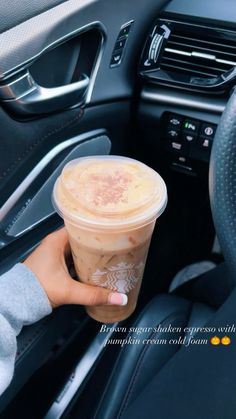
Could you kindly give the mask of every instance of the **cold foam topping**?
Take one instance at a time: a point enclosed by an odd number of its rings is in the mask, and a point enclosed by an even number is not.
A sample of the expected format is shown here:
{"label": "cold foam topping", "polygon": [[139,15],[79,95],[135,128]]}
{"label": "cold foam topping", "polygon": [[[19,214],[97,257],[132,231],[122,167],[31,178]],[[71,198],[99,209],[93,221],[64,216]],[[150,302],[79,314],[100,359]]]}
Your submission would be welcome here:
{"label": "cold foam topping", "polygon": [[70,163],[64,168],[57,185],[56,197],[59,205],[80,216],[88,218],[121,220],[135,216],[144,212],[151,206],[161,203],[166,192],[164,182],[158,174],[147,166],[132,159],[115,157],[110,156],[107,158],[94,157],[76,160]]}

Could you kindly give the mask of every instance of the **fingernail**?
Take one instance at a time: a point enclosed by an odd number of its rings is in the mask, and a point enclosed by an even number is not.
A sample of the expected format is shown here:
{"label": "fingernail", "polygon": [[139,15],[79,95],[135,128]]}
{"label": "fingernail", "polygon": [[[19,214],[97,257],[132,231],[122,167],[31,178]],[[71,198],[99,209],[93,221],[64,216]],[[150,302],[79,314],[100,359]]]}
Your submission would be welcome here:
{"label": "fingernail", "polygon": [[116,305],[123,306],[127,305],[128,299],[127,295],[122,293],[110,293],[108,297],[108,304],[112,305]]}

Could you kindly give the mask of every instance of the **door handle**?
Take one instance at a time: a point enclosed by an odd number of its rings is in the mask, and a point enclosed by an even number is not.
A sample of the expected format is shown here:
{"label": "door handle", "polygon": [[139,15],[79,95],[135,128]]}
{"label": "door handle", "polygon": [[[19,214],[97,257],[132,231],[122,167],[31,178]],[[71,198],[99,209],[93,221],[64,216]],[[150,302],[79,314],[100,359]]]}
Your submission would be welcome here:
{"label": "door handle", "polygon": [[89,84],[89,78],[87,75],[83,74],[80,81],[58,87],[48,88],[43,87],[37,84],[30,73],[27,70],[24,74],[8,83],[0,86],[0,98],[8,108],[16,114],[21,115],[36,115],[45,114],[65,109],[74,105],[80,105],[84,103],[86,94]]}

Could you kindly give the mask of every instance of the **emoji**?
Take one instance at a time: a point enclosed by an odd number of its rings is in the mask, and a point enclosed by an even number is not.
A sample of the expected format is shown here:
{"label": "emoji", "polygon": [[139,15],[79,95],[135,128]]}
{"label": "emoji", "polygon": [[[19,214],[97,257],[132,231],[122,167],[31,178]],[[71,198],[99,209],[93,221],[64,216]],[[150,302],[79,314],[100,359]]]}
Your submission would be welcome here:
{"label": "emoji", "polygon": [[214,336],[210,339],[210,343],[213,345],[219,345],[220,343],[220,338],[218,336]]}
{"label": "emoji", "polygon": [[225,336],[221,339],[221,343],[224,345],[229,345],[231,342],[231,340],[229,336]]}

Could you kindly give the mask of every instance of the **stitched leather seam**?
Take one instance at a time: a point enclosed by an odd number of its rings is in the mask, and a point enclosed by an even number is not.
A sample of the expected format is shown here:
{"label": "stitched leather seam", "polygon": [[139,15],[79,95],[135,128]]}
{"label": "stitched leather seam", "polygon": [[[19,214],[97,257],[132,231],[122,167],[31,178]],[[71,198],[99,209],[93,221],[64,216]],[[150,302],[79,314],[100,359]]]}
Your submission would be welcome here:
{"label": "stitched leather seam", "polygon": [[83,113],[83,109],[80,109],[79,114],[78,114],[74,117],[65,123],[49,132],[42,137],[40,138],[32,144],[19,156],[17,158],[4,172],[0,174],[0,180],[1,180],[9,174],[16,166],[19,162],[20,161],[26,157],[33,149],[43,141],[53,135],[64,130],[66,128],[70,126],[75,122],[80,119]]}
{"label": "stitched leather seam", "polygon": [[[147,352],[150,347],[149,345],[144,345],[143,349],[140,354],[135,368],[133,373],[126,393],[117,416],[117,419],[120,419],[124,413],[133,390],[135,384],[137,380],[138,375],[140,371],[141,366]],[[175,320],[182,317],[183,316],[183,312],[178,312],[174,314],[176,315],[172,315],[167,318],[165,322],[159,324],[164,326],[165,327],[166,324],[170,324],[171,320]],[[157,335],[158,335],[159,332],[153,332],[150,336],[150,338],[152,338]]]}

